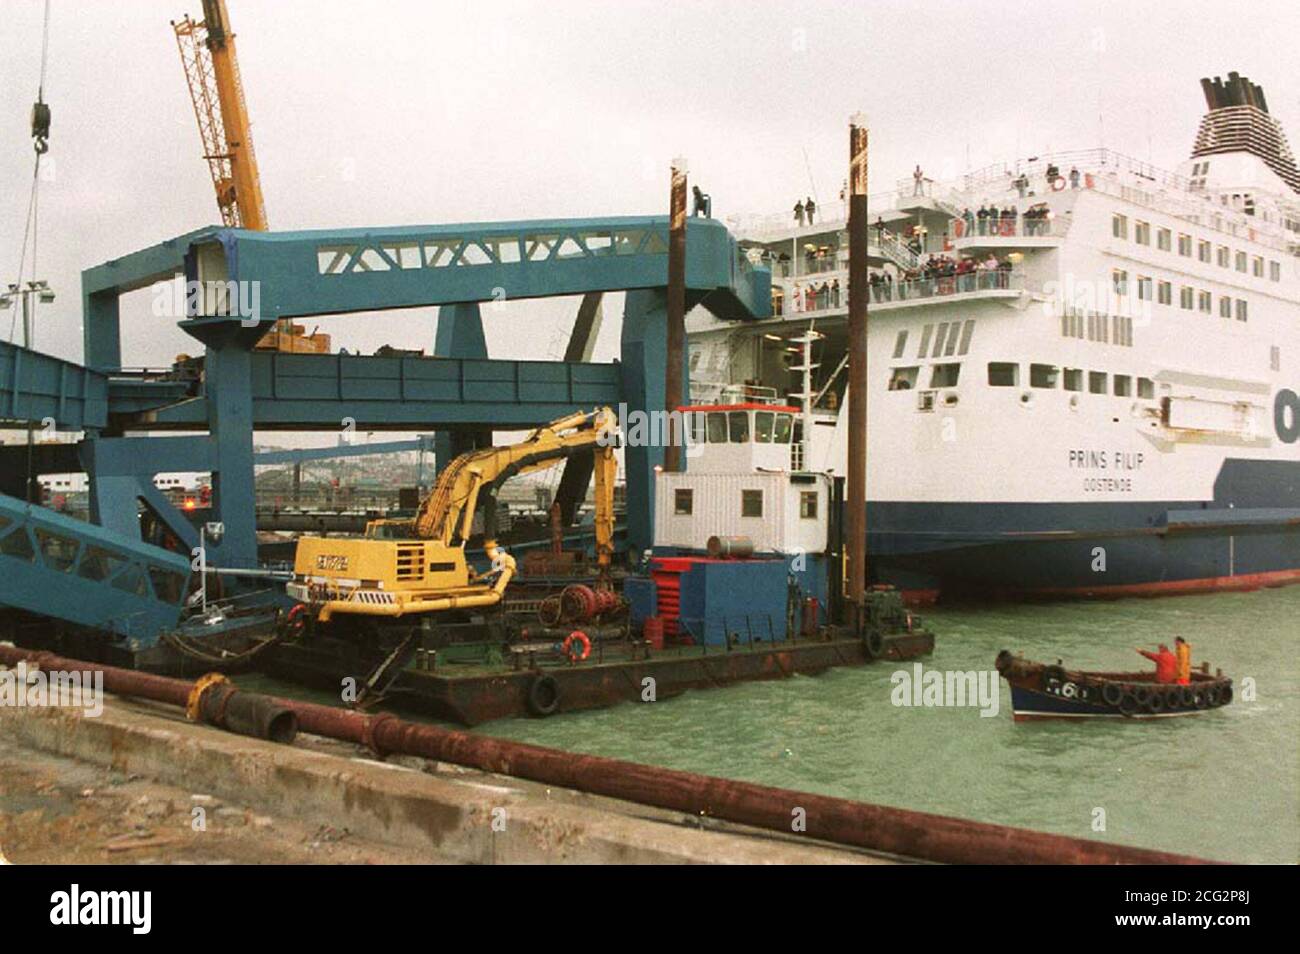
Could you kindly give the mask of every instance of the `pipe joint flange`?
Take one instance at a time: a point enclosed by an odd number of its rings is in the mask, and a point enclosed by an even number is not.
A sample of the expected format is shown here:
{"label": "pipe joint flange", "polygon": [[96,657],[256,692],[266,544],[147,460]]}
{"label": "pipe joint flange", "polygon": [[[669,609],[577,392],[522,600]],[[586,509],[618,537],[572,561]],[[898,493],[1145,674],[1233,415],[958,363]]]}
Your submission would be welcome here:
{"label": "pipe joint flange", "polygon": [[364,745],[377,756],[382,757],[386,754],[376,740],[379,728],[386,723],[392,721],[399,721],[396,716],[389,713],[380,713],[369,717],[365,720],[362,736]]}
{"label": "pipe joint flange", "polygon": [[220,673],[213,672],[200,677],[194,684],[187,699],[186,708],[186,716],[189,721],[196,722],[202,722],[201,708],[204,695],[213,687],[228,683],[227,677]]}

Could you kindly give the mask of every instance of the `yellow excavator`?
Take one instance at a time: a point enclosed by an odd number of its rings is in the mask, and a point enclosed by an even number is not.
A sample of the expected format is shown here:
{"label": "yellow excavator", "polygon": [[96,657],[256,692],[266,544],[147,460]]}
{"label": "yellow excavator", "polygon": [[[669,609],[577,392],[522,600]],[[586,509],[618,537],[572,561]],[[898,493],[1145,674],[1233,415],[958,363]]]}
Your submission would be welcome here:
{"label": "yellow excavator", "polygon": [[[362,538],[302,536],[297,543],[293,580],[286,589],[319,624],[350,617],[354,621],[400,621],[417,625],[431,614],[499,605],[515,571],[515,561],[497,541],[496,496],[506,479],[550,468],[581,452],[594,452],[596,553],[599,574],[604,582],[612,557],[616,419],[609,407],[562,417],[529,433],[523,441],[512,445],[478,449],[458,456],[444,470],[412,520],[372,520]],[[480,575],[466,560],[465,551],[480,504],[483,512],[484,552],[492,566]]]}

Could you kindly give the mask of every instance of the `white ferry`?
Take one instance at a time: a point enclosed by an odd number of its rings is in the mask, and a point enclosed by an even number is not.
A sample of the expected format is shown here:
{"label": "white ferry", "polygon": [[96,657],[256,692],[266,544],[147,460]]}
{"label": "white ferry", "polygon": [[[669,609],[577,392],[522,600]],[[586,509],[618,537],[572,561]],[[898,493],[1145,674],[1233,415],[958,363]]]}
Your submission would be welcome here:
{"label": "white ferry", "polygon": [[[1040,156],[979,169],[951,182],[930,181],[920,170],[887,195],[871,197],[867,526],[870,575],[922,600],[965,593],[1015,598],[1128,595],[1250,588],[1300,581],[1300,171],[1259,86],[1232,72],[1226,80],[1202,80],[1208,106],[1189,160],[1170,172],[1104,149]],[[734,222],[750,255],[773,264],[774,318],[742,324],[719,320],[696,308],[688,318],[692,398],[698,402],[763,401],[798,407],[791,468],[843,474],[847,435],[845,396],[848,240],[844,221],[809,221]]]}

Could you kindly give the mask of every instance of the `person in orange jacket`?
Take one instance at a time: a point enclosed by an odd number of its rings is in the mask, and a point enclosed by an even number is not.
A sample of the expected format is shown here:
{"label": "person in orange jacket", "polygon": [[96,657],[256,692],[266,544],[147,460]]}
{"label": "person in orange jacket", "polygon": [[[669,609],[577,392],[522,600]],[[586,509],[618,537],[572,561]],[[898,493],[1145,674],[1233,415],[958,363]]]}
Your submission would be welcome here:
{"label": "person in orange jacket", "polygon": [[1190,645],[1183,637],[1177,636],[1175,650],[1177,663],[1176,672],[1176,680],[1179,685],[1189,685],[1191,669],[1191,650]]}
{"label": "person in orange jacket", "polygon": [[1140,649],[1136,650],[1143,656],[1155,662],[1156,666],[1156,682],[1163,684],[1171,684],[1176,681],[1178,661],[1174,654],[1170,651],[1166,644],[1159,644],[1158,652],[1154,653]]}

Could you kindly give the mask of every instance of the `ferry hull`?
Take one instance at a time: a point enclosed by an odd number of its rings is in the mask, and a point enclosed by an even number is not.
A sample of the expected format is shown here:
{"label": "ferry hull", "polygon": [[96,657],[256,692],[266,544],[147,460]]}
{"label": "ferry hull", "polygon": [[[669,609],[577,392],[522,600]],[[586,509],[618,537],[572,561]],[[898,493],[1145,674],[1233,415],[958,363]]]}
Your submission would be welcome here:
{"label": "ferry hull", "polygon": [[1300,464],[1271,465],[1242,461],[1225,468],[1215,500],[1130,503],[868,503],[868,544],[874,578],[902,589],[918,603],[939,597],[981,597],[999,599],[1113,598],[1252,589],[1300,582]]}

